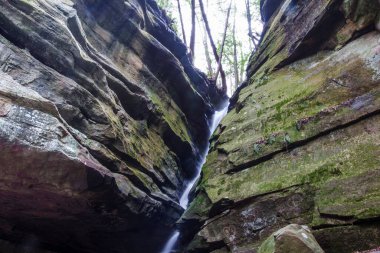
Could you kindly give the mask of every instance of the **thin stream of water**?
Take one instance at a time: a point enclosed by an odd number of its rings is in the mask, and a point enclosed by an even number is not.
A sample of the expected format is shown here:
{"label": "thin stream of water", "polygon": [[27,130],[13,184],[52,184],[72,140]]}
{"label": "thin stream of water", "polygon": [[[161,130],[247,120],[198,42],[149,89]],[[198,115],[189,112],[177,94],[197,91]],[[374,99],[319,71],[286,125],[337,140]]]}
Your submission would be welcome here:
{"label": "thin stream of water", "polygon": [[[196,173],[197,173],[193,180],[192,180],[188,183],[186,188],[180,199],[180,204],[185,210],[188,206],[189,202],[189,195],[194,185],[197,181],[200,176],[202,167],[206,160],[206,155],[207,157],[209,147],[207,147],[202,155],[202,157],[196,168]],[[227,113],[228,109],[228,103],[227,106],[223,109],[219,111],[216,111],[213,117],[212,123],[210,127],[210,136],[214,132],[217,127],[222,119]],[[181,233],[177,230],[173,232],[173,233],[165,245],[165,246],[161,252],[162,253],[170,253],[175,248],[177,240],[178,240],[180,234]]]}

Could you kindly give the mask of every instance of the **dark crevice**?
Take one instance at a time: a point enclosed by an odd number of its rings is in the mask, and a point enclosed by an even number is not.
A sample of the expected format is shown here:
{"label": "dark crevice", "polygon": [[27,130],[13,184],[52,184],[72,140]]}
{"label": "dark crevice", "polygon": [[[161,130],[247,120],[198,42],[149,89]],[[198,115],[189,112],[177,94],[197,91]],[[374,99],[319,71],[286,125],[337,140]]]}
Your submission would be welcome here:
{"label": "dark crevice", "polygon": [[244,206],[254,202],[256,200],[263,197],[274,194],[284,192],[286,192],[292,189],[296,189],[306,185],[304,184],[298,184],[277,190],[264,193],[249,197],[245,199],[238,201],[236,201],[232,207],[233,209]]}
{"label": "dark crevice", "polygon": [[154,117],[154,114],[149,110],[152,106],[146,97],[142,95],[134,94],[125,86],[123,82],[121,82],[117,79],[112,78],[114,77],[107,76],[107,81],[108,85],[112,91],[116,94],[120,103],[123,108],[133,119],[138,120],[143,120],[151,118],[149,117]]}
{"label": "dark crevice", "polygon": [[167,194],[166,190],[163,187],[164,182],[162,182],[158,177],[157,179],[157,175],[147,169],[141,165],[138,161],[127,154],[110,145],[106,145],[109,150],[113,153],[121,160],[127,164],[127,166],[129,166],[137,169],[150,177],[153,181],[159,188],[160,190],[166,194]]}
{"label": "dark crevice", "polygon": [[312,226],[312,229],[315,231],[331,228],[342,227],[347,227],[356,225],[359,226],[364,226],[369,225],[380,224],[380,217],[376,217],[364,219],[359,219],[352,217],[352,220],[345,220],[346,217],[342,216],[332,215],[327,215],[330,216],[326,218],[329,218],[336,219],[340,221],[349,221],[348,223],[340,224],[323,224],[316,226]]}
{"label": "dark crevice", "polygon": [[348,223],[347,223],[345,224],[324,224],[316,226],[312,226],[313,231],[316,231],[329,228],[342,227],[348,227],[354,225],[351,223],[352,224]]}
{"label": "dark crevice", "polygon": [[380,222],[380,215],[379,217],[375,217],[363,219],[358,219],[352,223],[354,224],[352,225],[368,225],[379,224]]}
{"label": "dark crevice", "polygon": [[197,161],[199,155],[197,149],[193,147],[190,143],[182,140],[172,129],[167,122],[161,119],[161,122],[159,123],[160,133],[165,144],[178,158],[178,163],[182,168],[181,172],[183,173],[184,177],[188,179],[194,177],[195,170],[193,171],[196,166]]}
{"label": "dark crevice", "polygon": [[236,209],[254,202],[254,201],[263,197],[266,196],[274,194],[288,191],[288,190],[304,186],[304,184],[296,184],[298,185],[294,185],[284,188],[282,188],[278,190],[268,192],[261,194],[256,195],[237,201],[235,201],[227,199],[223,199],[214,204],[211,209],[209,213],[209,219],[221,214],[227,210],[232,209]]}
{"label": "dark crevice", "polygon": [[117,171],[113,173],[116,173],[122,175],[128,178],[135,187],[142,191],[146,194],[153,199],[159,201],[159,202],[163,202],[170,203],[168,202],[174,203],[173,201],[169,199],[169,197],[175,199],[175,197],[170,195],[168,196],[164,194],[164,196],[167,198],[160,197],[152,193],[150,189],[147,187],[145,185],[137,176],[133,174],[129,174],[124,172]]}
{"label": "dark crevice", "polygon": [[332,219],[342,221],[353,221],[355,218],[355,216],[344,216],[336,214],[332,214],[324,213],[319,212],[319,214],[321,218]]}

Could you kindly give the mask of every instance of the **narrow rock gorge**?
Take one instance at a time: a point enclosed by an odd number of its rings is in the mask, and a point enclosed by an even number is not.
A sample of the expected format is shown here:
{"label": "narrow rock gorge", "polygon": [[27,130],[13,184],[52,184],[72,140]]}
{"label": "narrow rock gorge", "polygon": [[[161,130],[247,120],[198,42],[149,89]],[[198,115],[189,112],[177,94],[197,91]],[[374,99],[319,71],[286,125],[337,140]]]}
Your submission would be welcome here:
{"label": "narrow rock gorge", "polygon": [[193,66],[185,45],[173,31],[169,18],[154,0],[0,0],[0,253],[69,253],[160,253],[176,229],[178,240],[171,252],[256,253],[349,253],[374,249],[380,246],[380,4],[378,0],[261,0],[261,15],[265,24],[260,44],[249,60],[246,80],[231,97],[228,112],[211,137],[208,155],[200,176],[189,195],[191,201],[186,211],[179,203],[190,182],[195,182],[199,165],[208,146],[214,112],[221,110],[227,99],[204,74]]}

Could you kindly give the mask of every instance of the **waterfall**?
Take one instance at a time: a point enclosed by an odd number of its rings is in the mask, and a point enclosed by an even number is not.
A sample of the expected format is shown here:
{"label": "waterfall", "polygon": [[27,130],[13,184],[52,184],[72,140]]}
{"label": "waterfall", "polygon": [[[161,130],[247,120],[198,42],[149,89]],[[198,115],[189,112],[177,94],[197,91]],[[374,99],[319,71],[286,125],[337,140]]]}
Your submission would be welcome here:
{"label": "waterfall", "polygon": [[[189,202],[189,195],[194,185],[197,181],[200,176],[202,167],[205,162],[209,147],[208,146],[202,154],[201,153],[201,158],[196,167],[196,175],[192,180],[188,182],[185,190],[182,195],[180,199],[180,204],[185,210],[188,206]],[[218,111],[216,111],[213,117],[212,122],[210,126],[210,135],[212,135],[215,130],[224,116],[227,114],[228,108],[228,102],[227,104],[222,110]],[[178,240],[180,233],[178,230],[175,230],[165,245],[161,253],[170,253],[175,248],[177,240]]]}
{"label": "waterfall", "polygon": [[181,233],[177,230],[176,230],[169,239],[165,245],[164,249],[160,252],[163,253],[170,253],[175,247],[175,245],[180,234]]}

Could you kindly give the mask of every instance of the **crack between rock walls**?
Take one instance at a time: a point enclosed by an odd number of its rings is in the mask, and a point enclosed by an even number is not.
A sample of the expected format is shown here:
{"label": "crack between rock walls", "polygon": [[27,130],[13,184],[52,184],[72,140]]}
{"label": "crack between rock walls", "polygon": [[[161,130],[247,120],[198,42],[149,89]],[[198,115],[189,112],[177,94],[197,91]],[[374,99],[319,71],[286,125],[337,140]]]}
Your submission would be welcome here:
{"label": "crack between rock walls", "polygon": [[[285,188],[269,192],[264,193],[246,198],[235,202],[232,201],[224,206],[220,207],[217,206],[220,205],[221,201],[218,202],[212,205],[208,219],[212,221],[206,223],[201,226],[202,228],[208,225],[222,217],[228,214],[228,212],[227,211],[247,205],[263,197],[274,194],[278,193],[285,192],[294,188],[295,189],[310,184],[297,184]],[[212,208],[221,208],[217,211],[214,211],[214,213],[212,213]],[[209,198],[206,192],[203,193]]]}
{"label": "crack between rock walls", "polygon": [[273,152],[267,155],[261,157],[255,160],[245,163],[227,171],[225,174],[234,174],[245,170],[249,168],[257,165],[272,159],[276,155],[281,154],[279,153],[289,152],[295,149],[306,145],[313,141],[314,141],[320,138],[328,135],[333,132],[347,128],[360,122],[380,114],[380,108],[373,111],[357,118],[344,124],[338,125],[334,127],[321,132],[318,134],[302,140],[288,144],[287,146],[279,150]]}
{"label": "crack between rock walls", "polygon": [[[316,226],[312,226],[313,231],[317,231],[330,228],[344,227],[357,226],[363,226],[376,225],[376,224],[380,225],[380,217],[372,217],[374,218],[359,219],[353,220],[349,223],[341,224],[324,224]],[[339,219],[336,220],[342,220],[341,217],[345,218],[344,216],[339,216],[341,218]],[[337,216],[335,215],[331,215],[334,216],[336,218]]]}

